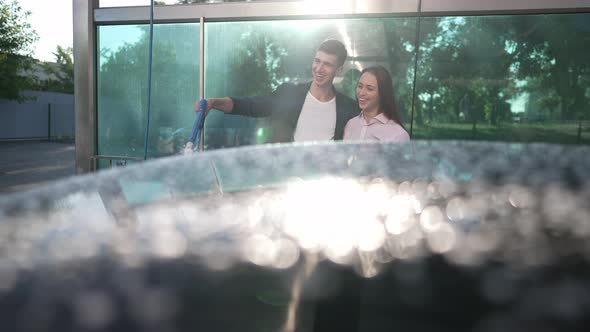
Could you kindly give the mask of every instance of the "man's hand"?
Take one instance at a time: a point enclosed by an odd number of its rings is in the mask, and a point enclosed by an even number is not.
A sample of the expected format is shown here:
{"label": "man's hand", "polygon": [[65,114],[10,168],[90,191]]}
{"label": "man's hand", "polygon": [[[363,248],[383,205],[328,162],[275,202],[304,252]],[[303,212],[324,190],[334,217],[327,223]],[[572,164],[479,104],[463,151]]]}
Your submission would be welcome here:
{"label": "man's hand", "polygon": [[[206,99],[207,104],[204,110],[205,114],[205,118],[207,116],[209,111],[212,107],[212,99],[208,99],[207,101]],[[201,99],[195,103],[194,108],[195,112],[199,112],[200,104],[201,103],[203,99]]]}
{"label": "man's hand", "polygon": [[[205,109],[205,116],[207,116],[210,109],[216,109],[221,111],[225,113],[231,113],[233,108],[233,103],[232,99],[228,97],[223,97],[225,98],[211,98],[207,99],[207,105]],[[199,112],[199,105],[200,101],[198,101],[195,105],[195,112]]]}

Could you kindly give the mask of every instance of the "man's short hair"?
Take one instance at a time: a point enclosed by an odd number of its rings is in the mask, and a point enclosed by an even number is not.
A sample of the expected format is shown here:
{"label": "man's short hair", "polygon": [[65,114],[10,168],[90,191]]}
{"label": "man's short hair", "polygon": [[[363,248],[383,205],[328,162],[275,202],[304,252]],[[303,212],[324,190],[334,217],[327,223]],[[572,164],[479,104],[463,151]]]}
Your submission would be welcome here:
{"label": "man's short hair", "polygon": [[337,40],[331,39],[327,39],[319,46],[318,50],[328,54],[335,55],[337,56],[338,65],[339,67],[343,65],[347,58],[347,51],[343,43]]}

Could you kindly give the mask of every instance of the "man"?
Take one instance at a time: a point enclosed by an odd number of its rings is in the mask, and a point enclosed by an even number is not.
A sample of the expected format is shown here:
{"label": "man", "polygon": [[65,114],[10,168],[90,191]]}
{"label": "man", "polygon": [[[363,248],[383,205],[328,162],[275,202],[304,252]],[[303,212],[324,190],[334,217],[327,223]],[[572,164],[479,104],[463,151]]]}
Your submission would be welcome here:
{"label": "man", "polygon": [[[351,99],[336,91],[333,85],[333,81],[336,75],[342,72],[343,65],[347,57],[347,52],[345,46],[337,40],[325,40],[317,50],[312,65],[312,81],[304,84],[293,84],[287,83],[280,85],[270,96],[258,96],[242,98],[230,97],[208,99],[205,113],[213,108],[222,111],[227,114],[234,114],[255,117],[270,117],[270,139],[271,143],[325,140],[342,140],[344,127],[349,119],[358,115],[357,104]],[[195,107],[196,112],[198,108],[198,102]]]}

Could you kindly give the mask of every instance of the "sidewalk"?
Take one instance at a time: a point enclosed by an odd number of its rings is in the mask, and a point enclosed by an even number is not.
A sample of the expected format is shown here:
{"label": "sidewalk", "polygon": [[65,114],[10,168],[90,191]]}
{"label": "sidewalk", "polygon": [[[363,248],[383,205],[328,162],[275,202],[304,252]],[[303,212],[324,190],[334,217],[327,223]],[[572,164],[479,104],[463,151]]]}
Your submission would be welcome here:
{"label": "sidewalk", "polygon": [[0,142],[0,194],[19,191],[29,189],[49,181],[61,179],[75,174],[75,143],[64,143],[37,141],[19,141],[17,142]]}

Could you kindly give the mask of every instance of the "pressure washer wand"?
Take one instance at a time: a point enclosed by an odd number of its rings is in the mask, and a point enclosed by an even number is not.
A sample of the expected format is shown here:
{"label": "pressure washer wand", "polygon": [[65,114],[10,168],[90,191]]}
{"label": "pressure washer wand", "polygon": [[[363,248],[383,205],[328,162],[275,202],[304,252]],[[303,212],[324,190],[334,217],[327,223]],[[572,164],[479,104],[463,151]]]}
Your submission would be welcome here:
{"label": "pressure washer wand", "polygon": [[200,149],[203,127],[204,127],[205,113],[207,102],[204,98],[199,103],[198,109],[189,140],[184,147],[183,154],[191,154],[195,151]]}

